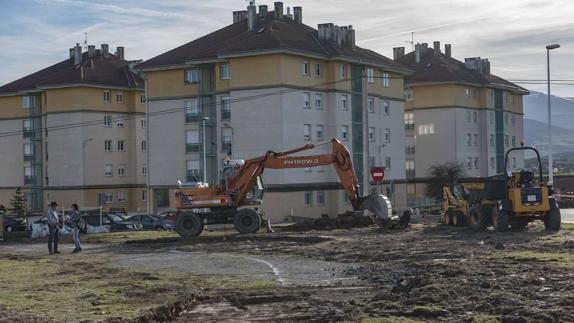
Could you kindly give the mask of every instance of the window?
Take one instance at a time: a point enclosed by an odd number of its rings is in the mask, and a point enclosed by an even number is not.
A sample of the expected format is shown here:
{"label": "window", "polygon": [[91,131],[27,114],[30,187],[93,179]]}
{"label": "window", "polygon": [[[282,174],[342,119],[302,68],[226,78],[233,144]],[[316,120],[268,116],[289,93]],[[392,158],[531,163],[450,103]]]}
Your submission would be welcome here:
{"label": "window", "polygon": [[369,113],[373,113],[375,112],[374,99],[370,98],[368,100],[368,111]]}
{"label": "window", "polygon": [[321,67],[322,67],[320,63],[316,63],[315,66],[315,74],[317,77],[321,77],[321,72],[322,74]]}
{"label": "window", "polygon": [[512,136],[512,147],[516,147],[516,137],[514,136]]}
{"label": "window", "polygon": [[123,94],[122,92],[118,92],[116,95],[116,102],[118,103],[122,103],[124,102],[123,97],[124,99]]}
{"label": "window", "polygon": [[199,130],[187,130],[186,133],[186,151],[187,153],[194,152],[199,152],[200,150],[200,143]]}
{"label": "window", "polygon": [[466,111],[466,120],[469,124],[471,121],[471,113],[470,111]]}
{"label": "window", "polygon": [[227,64],[222,64],[221,67],[220,75],[222,80],[228,80],[230,77],[230,72],[229,65]]}
{"label": "window", "polygon": [[325,206],[325,192],[323,191],[317,191],[317,206]]}
{"label": "window", "polygon": [[231,119],[230,100],[229,96],[222,96],[221,99],[222,119],[223,120],[229,120]]}
{"label": "window", "polygon": [[467,133],[467,146],[471,146],[471,134],[469,133]]}
{"label": "window", "polygon": [[469,88],[465,88],[465,96],[468,100],[469,98],[470,100],[471,92]]}
{"label": "window", "polygon": [[506,135],[504,137],[505,146],[509,146],[509,137],[510,136]]}
{"label": "window", "polygon": [[407,185],[406,190],[408,195],[415,195],[416,193],[416,184],[410,183],[408,184]]}
{"label": "window", "polygon": [[348,96],[346,95],[341,95],[340,100],[340,106],[342,110],[347,110],[348,108]]}
{"label": "window", "polygon": [[391,168],[391,157],[385,157],[385,165],[384,165],[386,170],[390,170]]}
{"label": "window", "polygon": [[316,109],[323,109],[322,102],[322,98],[323,98],[322,94],[317,94],[315,97],[315,105]]}
{"label": "window", "polygon": [[127,200],[127,192],[125,191],[119,191],[118,194],[118,202],[126,202]]}
{"label": "window", "polygon": [[383,73],[382,78],[383,86],[386,87],[390,87],[390,77],[389,73]]}
{"label": "window", "polygon": [[190,99],[192,100],[188,100],[184,101],[185,113],[185,121],[186,123],[199,122],[200,120],[200,111],[198,101],[197,99]]}
{"label": "window", "polygon": [[309,67],[309,63],[308,61],[304,61],[302,64],[302,71],[303,75],[308,75],[310,74]]}
{"label": "window", "polygon": [[118,165],[117,170],[117,175],[120,176],[125,176],[126,174],[125,165]]}
{"label": "window", "polygon": [[303,107],[307,109],[311,108],[310,107],[310,94],[308,92],[304,92],[303,95]]}
{"label": "window", "polygon": [[200,161],[198,160],[187,160],[186,163],[186,181],[189,182],[196,182],[200,181],[201,177],[200,168]]}
{"label": "window", "polygon": [[311,138],[311,125],[309,124],[304,124],[304,139],[306,140],[310,140]]}
{"label": "window", "polygon": [[323,139],[324,130],[324,126],[322,125],[316,125],[316,139],[320,140]]}
{"label": "window", "polygon": [[31,161],[35,158],[33,158],[34,152],[33,145],[30,143],[26,143],[23,145],[24,157],[24,161]]}
{"label": "window", "polygon": [[[434,134],[434,124],[430,123],[432,124],[423,124],[418,126],[418,133],[419,135],[423,135]],[[414,125],[413,126],[414,128]]]}
{"label": "window", "polygon": [[109,177],[113,175],[113,165],[111,164],[106,164],[105,166],[105,170],[104,175]]}
{"label": "window", "polygon": [[391,133],[390,129],[384,129],[384,139],[386,143],[390,143],[391,141]]}
{"label": "window", "polygon": [[414,130],[414,114],[411,112],[406,112],[404,115],[405,130],[407,131]]}
{"label": "window", "polygon": [[116,122],[116,126],[121,128],[125,127],[125,125],[124,120],[119,120]]}
{"label": "window", "polygon": [[146,99],[144,95],[140,95],[140,103],[142,103],[142,104],[146,102]]}
{"label": "window", "polygon": [[32,120],[27,119],[23,120],[23,131],[30,131],[32,130],[31,125],[31,121]]}
{"label": "window", "polygon": [[104,149],[105,151],[110,152],[112,151],[112,140],[105,140],[104,143],[104,147],[105,145]]}
{"label": "window", "polygon": [[146,140],[142,140],[141,143],[141,147],[142,151],[145,151],[143,152],[147,151],[147,142]]}
{"label": "window", "polygon": [[495,165],[495,159],[494,157],[490,157],[490,168],[493,169],[494,169]]}
{"label": "window", "polygon": [[[114,199],[113,194],[113,192],[105,192],[104,195],[104,203],[108,204],[113,203]],[[104,221],[106,220],[105,218]]]}
{"label": "window", "polygon": [[24,167],[24,183],[27,184],[32,184],[35,182],[35,178],[33,170],[33,168],[28,166],[26,167]]}
{"label": "window", "polygon": [[104,127],[108,127],[108,128],[112,127],[112,115],[105,115],[104,118]]}
{"label": "window", "polygon": [[494,147],[494,141],[495,143],[494,138],[494,134],[490,134],[490,137],[489,142],[491,147]]}
{"label": "window", "polygon": [[111,103],[111,91],[104,91],[103,94],[103,99],[104,103]]}
{"label": "window", "polygon": [[140,124],[142,128],[146,128],[147,126],[147,121],[146,119],[142,119],[140,122]]}
{"label": "window", "polygon": [[477,169],[479,168],[479,161],[478,157],[475,157],[474,160],[474,168]]}
{"label": "window", "polygon": [[409,90],[405,90],[405,99],[406,101],[410,101],[414,100],[414,91],[411,89],[407,89]]}
{"label": "window", "polygon": [[342,140],[347,141],[349,138],[349,126],[347,125],[343,125],[342,127],[341,136]]}
{"label": "window", "polygon": [[473,111],[473,123],[477,123],[478,121],[478,113],[477,111]]}
{"label": "window", "polygon": [[470,169],[472,168],[472,157],[468,157],[467,164],[467,168]]}
{"label": "window", "polygon": [[390,105],[389,101],[384,100],[383,102],[382,100],[383,104],[383,111],[384,115],[390,115]]}
{"label": "window", "polygon": [[407,171],[413,171],[415,168],[415,161],[413,160],[406,160],[405,163],[405,167]]}
{"label": "window", "polygon": [[339,67],[340,80],[341,79],[345,79],[346,77],[346,68],[345,64],[341,64]]}
{"label": "window", "polygon": [[367,71],[367,79],[368,83],[374,83],[374,70],[372,68],[368,68]]}
{"label": "window", "polygon": [[22,96],[21,101],[22,108],[33,108],[35,105],[35,97],[33,96]]}
{"label": "window", "polygon": [[200,70],[198,69],[191,69],[193,70],[189,70],[185,71],[185,83],[188,84],[195,84],[200,82]]}
{"label": "window", "polygon": [[231,128],[222,128],[222,150],[226,155],[231,156],[232,154],[232,146],[233,132]]}
{"label": "window", "polygon": [[148,171],[147,164],[143,164],[142,167],[141,172],[142,170],[142,175],[147,175]]}
{"label": "window", "polygon": [[168,207],[169,205],[169,200],[170,196],[169,189],[158,189],[157,191],[156,189],[157,205],[159,207]]}
{"label": "window", "polygon": [[474,134],[474,146],[478,146],[478,134]]}
{"label": "window", "polygon": [[147,201],[147,199],[148,191],[144,189],[143,191],[142,189],[142,196],[141,194],[142,201]]}
{"label": "window", "polygon": [[369,127],[368,130],[368,140],[372,142],[373,141],[375,141],[375,128],[373,127]]}
{"label": "window", "polygon": [[304,197],[305,208],[306,207],[311,207],[313,204],[313,196],[312,192],[305,192]]}
{"label": "window", "polygon": [[494,113],[493,111],[489,111],[489,114],[490,124],[494,124]]}
{"label": "window", "polygon": [[507,113],[505,113],[504,117],[505,121],[505,125],[508,125],[509,123],[509,114]]}
{"label": "window", "polygon": [[117,143],[117,150],[120,151],[125,151],[125,141],[123,140],[118,140]]}

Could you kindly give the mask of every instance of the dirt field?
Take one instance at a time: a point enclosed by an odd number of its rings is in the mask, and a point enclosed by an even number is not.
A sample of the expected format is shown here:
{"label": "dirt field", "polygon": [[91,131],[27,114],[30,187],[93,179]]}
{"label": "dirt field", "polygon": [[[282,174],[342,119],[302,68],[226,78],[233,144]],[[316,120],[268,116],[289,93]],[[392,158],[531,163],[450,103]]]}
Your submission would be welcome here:
{"label": "dirt field", "polygon": [[184,240],[170,233],[111,234],[88,240],[81,255],[71,255],[67,249],[56,257],[47,257],[44,244],[7,244],[0,247],[0,322],[91,321],[132,322],[249,321],[318,321],[413,322],[444,321],[467,322],[574,322],[574,225],[566,225],[560,233],[547,233],[541,225],[531,225],[527,231],[506,233],[474,232],[465,228],[449,228],[438,223],[438,218],[426,218],[401,231],[382,232],[373,226],[355,229],[325,231],[287,232],[241,236],[226,232],[213,233],[191,240]]}

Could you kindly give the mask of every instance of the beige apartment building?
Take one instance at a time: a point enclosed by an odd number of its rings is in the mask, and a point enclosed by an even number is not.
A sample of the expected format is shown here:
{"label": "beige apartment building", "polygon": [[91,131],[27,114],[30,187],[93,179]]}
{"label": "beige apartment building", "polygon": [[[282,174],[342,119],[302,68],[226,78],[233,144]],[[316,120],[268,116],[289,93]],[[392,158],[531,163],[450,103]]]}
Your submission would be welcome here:
{"label": "beige apartment building", "polygon": [[147,167],[145,163],[146,157],[145,124],[143,80],[129,68],[134,63],[124,60],[124,47],[118,47],[115,54],[109,53],[107,44],[102,44],[100,50],[91,45],[84,53],[78,44],[70,50],[68,59],[0,87],[0,203],[9,208],[11,199],[17,187],[22,187],[26,193],[29,211],[44,211],[50,201],[56,201],[63,207],[69,207],[71,203],[77,203],[82,207],[124,208],[129,211],[145,210],[147,197],[145,190]]}
{"label": "beige apartment building", "polygon": [[[275,2],[273,12],[265,5],[249,6],[246,11],[233,11],[233,23],[221,29],[148,60],[135,67],[143,73],[148,87],[150,178],[154,211],[175,208],[174,193],[178,181],[206,181],[214,185],[225,158],[247,159],[265,154],[269,150],[280,151],[312,143],[320,143],[335,137],[341,139],[352,152],[355,169],[360,179],[367,175],[371,166],[386,166],[386,180],[405,181],[405,142],[403,122],[404,114],[404,76],[411,71],[375,52],[355,45],[355,30],[350,26],[339,27],[333,24],[320,24],[316,30],[303,23],[301,7],[288,8],[285,14],[282,2]],[[268,170],[263,175],[266,188],[263,209],[272,220],[282,220],[289,216],[318,217],[322,214],[335,215],[351,208],[333,168],[326,166],[306,169]],[[395,192],[397,200],[407,201],[404,187]],[[301,154],[329,153],[329,147],[322,146],[319,150],[308,151]],[[205,157],[207,178],[203,178]]]}
{"label": "beige apartment building", "polygon": [[[440,42],[434,42],[432,49],[425,43],[416,45],[414,52],[404,55],[404,47],[394,48],[394,60],[399,63],[415,71],[414,75],[406,76],[405,83],[406,175],[411,183],[407,188],[410,199],[422,198],[425,193],[424,179],[428,176],[428,170],[431,165],[454,161],[461,163],[465,170],[465,176],[490,176],[504,172],[504,155],[510,148],[519,146],[524,137],[523,120],[523,96],[530,93],[525,89],[491,73],[489,60],[478,57],[466,58],[463,63],[452,57],[452,48],[450,44],[445,45],[444,52],[440,50]],[[509,161],[511,167],[517,168],[523,165],[524,155],[513,154]]]}

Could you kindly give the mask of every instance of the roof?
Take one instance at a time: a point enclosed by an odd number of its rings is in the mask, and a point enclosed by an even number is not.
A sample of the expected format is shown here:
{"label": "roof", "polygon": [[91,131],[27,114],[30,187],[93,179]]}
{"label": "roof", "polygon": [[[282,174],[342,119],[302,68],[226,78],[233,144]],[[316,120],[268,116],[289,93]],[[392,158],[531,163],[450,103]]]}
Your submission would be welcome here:
{"label": "roof", "polygon": [[397,59],[397,62],[413,70],[416,73],[405,77],[405,85],[424,83],[443,83],[447,82],[464,83],[472,83],[483,86],[489,85],[494,86],[509,87],[516,91],[527,94],[528,90],[493,74],[484,75],[477,71],[466,67],[464,63],[454,58],[441,53],[434,55],[434,49],[430,48],[421,48],[421,57],[418,63],[416,61],[415,52],[411,52]]}
{"label": "roof", "polygon": [[100,86],[118,87],[139,89],[143,89],[144,85],[143,79],[130,70],[128,61],[123,60],[114,55],[109,54],[105,57],[101,54],[100,50],[96,50],[91,58],[87,52],[82,54],[82,63],[79,67],[74,66],[74,59],[70,58],[51,66],[0,87],[0,94],[14,93],[18,92],[40,90],[40,89],[73,85]]}
{"label": "roof", "polygon": [[355,46],[344,45],[339,47],[334,41],[319,40],[317,30],[304,24],[297,23],[292,18],[285,16],[279,18],[275,17],[273,11],[264,16],[259,15],[255,30],[249,32],[246,19],[237,22],[150,59],[136,66],[136,68],[144,70],[149,69],[158,69],[189,64],[194,61],[201,61],[221,59],[236,55],[246,55],[272,51],[292,51],[321,56],[327,58],[340,58],[354,60],[362,64],[384,66],[409,72],[406,68],[386,57],[375,52]]}

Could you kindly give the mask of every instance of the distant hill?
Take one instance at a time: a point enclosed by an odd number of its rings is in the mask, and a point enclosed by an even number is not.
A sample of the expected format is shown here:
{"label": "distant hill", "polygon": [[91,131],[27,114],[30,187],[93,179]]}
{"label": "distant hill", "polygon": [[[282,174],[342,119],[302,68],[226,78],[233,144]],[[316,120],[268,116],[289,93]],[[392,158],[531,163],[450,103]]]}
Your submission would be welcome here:
{"label": "distant hill", "polygon": [[[541,122],[527,118],[524,119],[525,139],[525,144],[527,145],[534,146],[540,150],[541,154],[546,155],[546,147],[548,144],[548,131],[546,123]],[[553,126],[552,136],[553,138],[553,152],[574,152],[574,130],[572,130],[556,126]]]}

